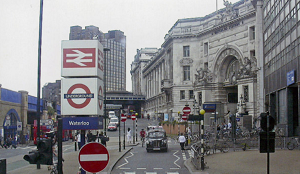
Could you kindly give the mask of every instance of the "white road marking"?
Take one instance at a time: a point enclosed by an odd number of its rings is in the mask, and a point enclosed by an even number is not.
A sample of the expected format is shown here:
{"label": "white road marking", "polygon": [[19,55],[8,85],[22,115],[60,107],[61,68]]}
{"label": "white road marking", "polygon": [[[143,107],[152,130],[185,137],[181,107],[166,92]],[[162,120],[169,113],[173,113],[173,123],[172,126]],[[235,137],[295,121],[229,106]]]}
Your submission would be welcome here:
{"label": "white road marking", "polygon": [[186,161],[186,156],[184,152],[182,152],[183,160]]}
{"label": "white road marking", "polygon": [[124,157],[125,163],[117,167],[118,168],[119,168],[127,164],[128,164],[128,162],[127,158],[129,158],[133,156],[134,155],[131,151],[130,154],[131,152],[131,156],[129,156],[125,158]]}
{"label": "white road marking", "polygon": [[173,153],[173,157],[174,156],[178,158],[174,161],[174,164],[180,168],[182,168],[177,164],[175,163],[181,158],[179,157],[176,155],[175,155],[178,151],[177,149],[177,151]]}
{"label": "white road marking", "polygon": [[181,168],[179,168],[170,168],[170,170],[177,170]]}
{"label": "white road marking", "polygon": [[146,168],[137,168],[137,170],[146,170]]}
{"label": "white road marking", "polygon": [[162,170],[164,168],[152,168],[155,170]]}

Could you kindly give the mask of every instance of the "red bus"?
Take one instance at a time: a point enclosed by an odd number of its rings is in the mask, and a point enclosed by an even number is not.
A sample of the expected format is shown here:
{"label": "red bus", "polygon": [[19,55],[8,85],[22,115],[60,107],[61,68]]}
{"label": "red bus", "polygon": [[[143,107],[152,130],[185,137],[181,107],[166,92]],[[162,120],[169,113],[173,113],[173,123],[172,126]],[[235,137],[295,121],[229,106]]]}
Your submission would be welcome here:
{"label": "red bus", "polygon": [[[51,130],[52,129],[48,129],[47,126],[41,125],[40,128],[40,140],[45,139],[47,139],[46,132],[50,132]],[[33,136],[34,143],[36,146],[37,142],[37,120],[34,120],[34,123]]]}

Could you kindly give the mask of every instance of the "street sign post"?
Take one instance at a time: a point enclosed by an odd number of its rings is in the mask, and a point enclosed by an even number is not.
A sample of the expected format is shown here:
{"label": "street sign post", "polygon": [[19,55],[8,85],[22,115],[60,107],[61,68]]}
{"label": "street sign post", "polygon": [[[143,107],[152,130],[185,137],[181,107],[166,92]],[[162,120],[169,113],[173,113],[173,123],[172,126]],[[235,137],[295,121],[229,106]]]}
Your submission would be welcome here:
{"label": "street sign post", "polygon": [[88,172],[95,173],[102,171],[107,165],[109,161],[109,154],[107,150],[102,144],[98,143],[90,143],[86,144],[80,149],[78,157],[78,160],[81,166],[84,170]]}

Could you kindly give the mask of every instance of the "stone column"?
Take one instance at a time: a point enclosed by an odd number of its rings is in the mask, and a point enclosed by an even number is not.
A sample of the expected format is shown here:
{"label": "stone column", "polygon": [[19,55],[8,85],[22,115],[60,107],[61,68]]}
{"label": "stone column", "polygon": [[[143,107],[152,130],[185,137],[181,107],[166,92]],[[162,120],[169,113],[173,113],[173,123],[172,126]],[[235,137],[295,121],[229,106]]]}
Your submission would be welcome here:
{"label": "stone column", "polygon": [[28,116],[27,117],[28,108],[28,92],[26,91],[17,91],[21,93],[21,113],[20,117],[22,124],[22,133],[20,135],[22,145],[23,143],[24,145],[26,141],[25,140],[25,136],[27,133],[27,122]]}

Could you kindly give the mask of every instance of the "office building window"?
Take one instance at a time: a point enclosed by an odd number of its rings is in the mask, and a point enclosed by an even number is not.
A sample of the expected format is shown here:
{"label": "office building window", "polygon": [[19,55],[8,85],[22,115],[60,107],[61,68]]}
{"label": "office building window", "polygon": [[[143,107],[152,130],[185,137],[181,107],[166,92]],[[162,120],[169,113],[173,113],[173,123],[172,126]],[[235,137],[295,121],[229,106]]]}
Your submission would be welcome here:
{"label": "office building window", "polygon": [[207,56],[208,54],[208,42],[205,42],[204,45],[204,55]]}
{"label": "office building window", "polygon": [[180,98],[181,100],[185,99],[185,92],[186,91],[182,90],[180,92]]}
{"label": "office building window", "polygon": [[184,74],[183,80],[186,81],[190,80],[190,66],[183,66],[183,76]]}
{"label": "office building window", "polygon": [[188,46],[183,46],[183,57],[190,57],[190,47]]}
{"label": "office building window", "polygon": [[253,26],[249,28],[249,39],[251,40],[255,40],[255,27]]}
{"label": "office building window", "polygon": [[189,99],[194,99],[194,95],[193,90],[189,90]]}

